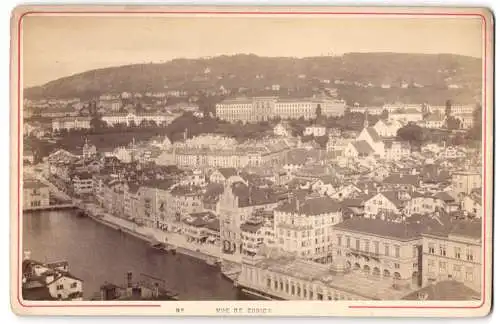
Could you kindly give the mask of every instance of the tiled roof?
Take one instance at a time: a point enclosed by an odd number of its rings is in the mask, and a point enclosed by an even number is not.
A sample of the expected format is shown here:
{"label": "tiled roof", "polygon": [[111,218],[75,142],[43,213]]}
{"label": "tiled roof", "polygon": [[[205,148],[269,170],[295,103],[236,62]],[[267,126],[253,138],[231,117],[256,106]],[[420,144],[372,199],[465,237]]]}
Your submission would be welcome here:
{"label": "tiled roof", "polygon": [[374,151],[368,142],[367,142],[363,140],[361,141],[356,141],[352,143],[352,144],[357,151],[362,154],[370,154],[374,152]]}
{"label": "tiled roof", "polygon": [[446,192],[439,192],[435,194],[434,197],[435,198],[442,200],[445,202],[452,202],[456,200],[448,193]]}
{"label": "tiled roof", "polygon": [[251,186],[253,185],[248,186],[241,182],[237,182],[232,184],[232,191],[234,195],[238,197],[238,207],[245,207],[259,205],[271,204],[277,202],[277,198],[273,190],[268,188],[262,188]]}
{"label": "tiled roof", "polygon": [[247,221],[240,226],[240,229],[245,232],[248,232],[255,233],[263,226],[262,222],[255,222]]}
{"label": "tiled roof", "polygon": [[92,179],[92,174],[91,174],[88,172],[78,172],[80,173],[76,173],[72,176],[77,177],[81,180],[85,180]]}
{"label": "tiled roof", "polygon": [[216,232],[219,232],[220,230],[220,221],[217,219],[212,219],[208,221],[207,220],[206,228]]}
{"label": "tiled roof", "polygon": [[402,298],[404,300],[418,300],[423,297],[427,300],[449,301],[470,300],[480,300],[480,293],[466,286],[462,283],[452,280],[445,280],[447,281],[442,281],[432,284],[410,294]]}
{"label": "tiled roof", "polygon": [[390,238],[403,241],[416,239],[420,236],[421,230],[421,226],[418,224],[411,224],[391,222],[379,219],[359,218],[351,218],[333,226],[335,229],[346,230],[361,233]]}
{"label": "tiled roof", "polygon": [[455,223],[450,232],[449,235],[458,236],[468,237],[476,239],[480,239],[482,235],[482,222],[480,221],[469,221],[465,220],[467,221],[459,221]]}
{"label": "tiled roof", "polygon": [[224,189],[223,185],[219,183],[209,183],[205,189],[205,191],[203,197],[203,201],[207,202],[216,201],[217,201],[219,196],[223,193]]}
{"label": "tiled roof", "polygon": [[199,187],[187,186],[176,186],[171,190],[171,194],[174,195],[182,196],[187,195],[196,195],[199,191],[200,188]]}
{"label": "tiled roof", "polygon": [[44,188],[48,187],[48,186],[41,182],[37,180],[33,179],[27,179],[23,181],[23,188],[25,189]]}
{"label": "tiled roof", "polygon": [[370,135],[374,142],[380,142],[382,140],[381,138],[375,129],[376,128],[370,127],[368,127],[367,130],[368,134]]}
{"label": "tiled roof", "polygon": [[52,297],[50,294],[49,288],[45,286],[41,287],[37,287],[28,289],[24,288],[22,290],[22,298],[26,300],[40,300],[47,301],[56,300],[56,298]]}
{"label": "tiled roof", "polygon": [[278,207],[276,210],[291,213],[298,213],[307,215],[312,216],[327,213],[337,212],[340,211],[341,207],[340,203],[336,200],[332,199],[328,197],[321,197],[319,198],[305,199],[305,201],[298,200],[294,199]]}
{"label": "tiled roof", "polygon": [[237,175],[238,172],[237,171],[235,168],[221,168],[217,170],[223,175],[225,179],[228,179],[229,177]]}
{"label": "tiled roof", "polygon": [[410,184],[416,187],[419,183],[419,177],[418,175],[400,174],[394,173],[386,177],[383,181],[383,183],[396,184]]}

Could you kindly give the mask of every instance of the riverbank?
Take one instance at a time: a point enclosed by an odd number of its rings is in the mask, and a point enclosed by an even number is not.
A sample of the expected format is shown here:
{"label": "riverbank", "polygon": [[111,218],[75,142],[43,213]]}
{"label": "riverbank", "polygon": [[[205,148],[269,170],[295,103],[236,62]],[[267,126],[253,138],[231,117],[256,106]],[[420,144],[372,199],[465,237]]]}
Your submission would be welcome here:
{"label": "riverbank", "polygon": [[100,211],[98,206],[87,204],[85,209],[89,214],[94,215],[98,214],[102,217],[91,217],[104,225],[110,226],[116,229],[120,229],[125,232],[147,241],[155,240],[160,242],[164,242],[174,247],[178,253],[188,255],[206,261],[212,261],[219,260],[236,264],[241,264],[241,255],[237,254],[225,254],[221,252],[219,246],[203,245],[196,244],[188,241],[182,234],[170,232],[166,232],[159,229],[144,227],[126,219],[120,218],[105,212]]}
{"label": "riverbank", "polygon": [[[221,247],[217,245],[199,244],[188,242],[186,237],[182,234],[171,232],[166,232],[160,229],[141,226],[129,220],[115,216],[105,211],[95,203],[88,203],[84,204],[76,198],[71,197],[66,193],[63,192],[49,180],[39,174],[33,173],[31,174],[50,187],[50,190],[60,197],[71,201],[77,208],[82,209],[94,220],[99,223],[128,234],[140,239],[150,242],[153,240],[166,243],[176,249],[176,252],[212,263],[215,261],[222,261],[229,264],[227,268],[232,269],[236,268],[241,265],[242,259],[241,254],[226,254],[221,252]],[[95,216],[100,214],[100,218]]]}

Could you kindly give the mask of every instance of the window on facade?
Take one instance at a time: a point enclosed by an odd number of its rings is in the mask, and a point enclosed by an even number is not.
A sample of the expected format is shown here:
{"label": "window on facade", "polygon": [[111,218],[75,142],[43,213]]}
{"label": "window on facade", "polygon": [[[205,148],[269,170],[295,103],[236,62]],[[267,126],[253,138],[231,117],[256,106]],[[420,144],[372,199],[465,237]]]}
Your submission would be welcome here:
{"label": "window on facade", "polygon": [[348,235],[346,238],[346,247],[350,248],[350,238]]}
{"label": "window on facade", "polygon": [[461,276],[461,266],[459,265],[454,265],[453,268],[453,274],[455,278],[460,278]]}
{"label": "window on facade", "polygon": [[395,269],[399,269],[400,268],[400,264],[399,263],[395,263],[394,266]]}
{"label": "window on facade", "polygon": [[385,244],[385,256],[389,256],[389,245],[387,244]]}
{"label": "window on facade", "polygon": [[429,254],[434,254],[435,252],[435,247],[433,243],[429,243],[428,246],[428,250]]}
{"label": "window on facade", "polygon": [[369,250],[369,240],[365,240],[365,251],[368,252],[369,252],[370,248]]}
{"label": "window on facade", "polygon": [[70,287],[72,288],[76,288],[77,287],[77,283],[75,282],[71,284]]}
{"label": "window on facade", "polygon": [[395,257],[399,258],[400,256],[400,247],[397,245],[394,246],[395,250]]}
{"label": "window on facade", "polygon": [[374,246],[374,250],[375,254],[379,254],[379,242],[373,242]]}
{"label": "window on facade", "polygon": [[59,284],[61,285],[57,285],[56,288],[58,290],[63,290],[64,288],[63,284]]}
{"label": "window on facade", "polygon": [[337,235],[338,245],[339,246],[341,246],[342,242],[342,236],[341,235]]}
{"label": "window on facade", "polygon": [[267,288],[271,288],[271,280],[269,277],[267,280]]}
{"label": "window on facade", "polygon": [[466,257],[467,261],[473,261],[473,253],[471,248],[467,248],[466,253]]}
{"label": "window on facade", "polygon": [[440,261],[439,264],[439,268],[440,272],[444,273],[445,271],[446,273],[446,262]]}
{"label": "window on facade", "polygon": [[284,289],[283,281],[282,283],[280,280],[280,290],[283,291]]}
{"label": "window on facade", "polygon": [[360,250],[360,240],[358,239],[356,239],[356,244],[355,242],[356,246],[356,250]]}
{"label": "window on facade", "polygon": [[457,247],[455,249],[455,258],[460,259],[461,257],[461,249]]}
{"label": "window on facade", "polygon": [[446,256],[446,247],[444,245],[440,245],[440,255],[442,256]]}
{"label": "window on facade", "polygon": [[469,267],[467,267],[466,270],[466,275],[465,280],[468,281],[473,281],[473,269]]}

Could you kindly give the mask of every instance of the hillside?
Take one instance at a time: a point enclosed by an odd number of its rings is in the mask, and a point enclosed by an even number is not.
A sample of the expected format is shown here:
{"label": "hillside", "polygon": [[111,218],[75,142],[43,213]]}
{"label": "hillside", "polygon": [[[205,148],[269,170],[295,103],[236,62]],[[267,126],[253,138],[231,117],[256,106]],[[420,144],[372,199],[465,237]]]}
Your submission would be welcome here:
{"label": "hillside", "polygon": [[[52,81],[42,86],[25,89],[25,95],[28,99],[78,97],[87,99],[106,92],[116,92],[131,91],[135,92],[160,91],[167,89],[182,89],[192,91],[207,89],[217,89],[222,85],[227,89],[236,89],[242,87],[252,89],[259,89],[279,83],[282,88],[295,89],[308,89],[320,85],[319,80],[331,80],[325,86],[339,88],[340,95],[350,102],[360,97],[363,103],[365,96],[371,98],[379,96],[384,101],[386,96],[404,101],[406,97],[423,96],[440,98],[460,96],[471,99],[480,93],[481,85],[481,59],[448,54],[426,55],[422,54],[370,53],[350,53],[342,56],[298,58],[284,57],[261,57],[254,55],[221,56],[205,59],[176,59],[166,63],[138,64],[93,70]],[[398,85],[403,81],[411,84],[415,83],[426,86],[424,88],[398,89],[393,86]],[[446,83],[461,84],[464,89],[446,89]],[[375,88],[362,88],[351,83],[372,83]],[[392,89],[379,89],[380,84],[393,84]],[[343,80],[345,84],[335,85],[333,80]],[[205,73],[208,67],[211,72]]]}

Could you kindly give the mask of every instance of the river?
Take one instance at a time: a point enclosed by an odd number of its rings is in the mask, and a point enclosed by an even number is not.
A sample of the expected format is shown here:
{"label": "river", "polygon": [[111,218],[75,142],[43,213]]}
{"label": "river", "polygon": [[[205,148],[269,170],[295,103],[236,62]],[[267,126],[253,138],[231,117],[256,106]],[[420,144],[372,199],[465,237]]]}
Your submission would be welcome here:
{"label": "river", "polygon": [[89,299],[98,292],[101,284],[109,282],[121,285],[125,283],[126,272],[131,271],[135,279],[139,279],[140,272],[149,275],[165,280],[168,288],[177,292],[180,300],[230,300],[245,299],[229,280],[225,279],[216,268],[208,265],[203,261],[184,255],[173,255],[160,252],[150,249],[148,243],[95,222],[91,219],[78,217],[75,210],[64,210],[27,213],[23,215],[23,250],[31,251],[31,258],[43,262],[49,262],[65,260],[69,262],[70,272],[84,281],[84,298]]}

